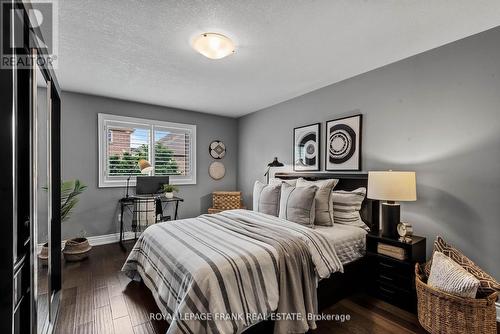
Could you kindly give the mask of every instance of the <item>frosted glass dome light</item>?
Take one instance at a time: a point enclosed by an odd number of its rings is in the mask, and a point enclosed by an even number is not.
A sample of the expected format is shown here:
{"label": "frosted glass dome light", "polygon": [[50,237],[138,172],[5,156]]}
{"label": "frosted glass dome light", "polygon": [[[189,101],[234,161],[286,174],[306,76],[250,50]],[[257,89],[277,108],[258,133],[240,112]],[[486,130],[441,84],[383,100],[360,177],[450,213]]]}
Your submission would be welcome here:
{"label": "frosted glass dome light", "polygon": [[215,33],[203,33],[195,38],[193,41],[192,46],[195,50],[206,57],[210,59],[221,59],[233,53],[234,53],[235,48],[234,44],[230,38],[221,34]]}

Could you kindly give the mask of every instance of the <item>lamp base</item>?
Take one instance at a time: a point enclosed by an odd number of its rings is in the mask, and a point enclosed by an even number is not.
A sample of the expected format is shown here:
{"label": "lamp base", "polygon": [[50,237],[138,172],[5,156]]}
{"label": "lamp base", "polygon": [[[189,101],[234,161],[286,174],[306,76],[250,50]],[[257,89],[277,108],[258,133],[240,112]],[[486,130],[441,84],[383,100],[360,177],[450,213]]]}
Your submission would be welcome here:
{"label": "lamp base", "polygon": [[382,236],[387,237],[394,238],[398,236],[397,227],[400,222],[400,205],[397,203],[382,203]]}

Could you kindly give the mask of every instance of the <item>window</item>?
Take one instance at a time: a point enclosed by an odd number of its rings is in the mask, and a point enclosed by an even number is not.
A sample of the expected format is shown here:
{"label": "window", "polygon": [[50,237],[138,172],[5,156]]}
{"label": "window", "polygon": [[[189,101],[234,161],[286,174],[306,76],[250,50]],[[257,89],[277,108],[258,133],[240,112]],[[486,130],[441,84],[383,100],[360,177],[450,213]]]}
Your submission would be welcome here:
{"label": "window", "polygon": [[125,187],[127,178],[131,175],[130,185],[135,186],[135,176],[141,175],[137,162],[141,159],[146,159],[155,167],[151,175],[169,175],[172,184],[196,184],[196,161],[195,156],[196,126],[192,125],[142,119],[104,114],[98,114],[99,154],[99,187]]}

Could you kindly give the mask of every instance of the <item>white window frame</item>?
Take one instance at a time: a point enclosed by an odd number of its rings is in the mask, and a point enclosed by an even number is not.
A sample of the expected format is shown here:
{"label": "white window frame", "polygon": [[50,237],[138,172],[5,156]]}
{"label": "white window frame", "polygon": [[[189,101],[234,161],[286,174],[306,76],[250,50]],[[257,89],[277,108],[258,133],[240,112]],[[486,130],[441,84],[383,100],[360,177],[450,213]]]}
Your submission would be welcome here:
{"label": "white window frame", "polygon": [[[154,166],[154,135],[155,127],[166,128],[175,128],[190,132],[191,143],[190,144],[191,149],[189,153],[189,161],[191,161],[191,171],[190,175],[184,176],[170,175],[170,183],[176,185],[189,185],[196,184],[196,176],[197,172],[196,163],[196,125],[169,122],[138,118],[99,113],[98,116],[98,163],[99,174],[98,187],[102,188],[109,187],[126,187],[127,180],[127,176],[109,178],[106,171],[107,163],[107,152],[108,138],[106,132],[106,127],[114,122],[119,123],[129,123],[134,127],[140,126],[150,129],[149,148],[149,162]],[[130,187],[136,186],[136,177],[133,175],[130,179]]]}

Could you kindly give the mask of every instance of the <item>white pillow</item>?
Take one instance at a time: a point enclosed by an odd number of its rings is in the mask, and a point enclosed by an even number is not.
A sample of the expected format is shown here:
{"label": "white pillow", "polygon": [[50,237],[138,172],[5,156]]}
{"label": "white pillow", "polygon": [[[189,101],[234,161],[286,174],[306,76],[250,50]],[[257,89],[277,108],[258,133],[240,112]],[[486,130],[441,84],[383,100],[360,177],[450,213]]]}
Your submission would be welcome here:
{"label": "white pillow", "polygon": [[334,219],[333,214],[333,203],[331,199],[332,195],[332,191],[337,184],[339,180],[337,179],[329,179],[314,181],[309,181],[302,178],[299,178],[296,183],[296,187],[305,187],[314,185],[318,187],[316,194],[315,201],[315,220],[313,224],[323,226],[333,226]]}
{"label": "white pillow", "polygon": [[435,251],[433,255],[431,268],[428,280],[428,285],[437,289],[441,290],[450,294],[462,297],[475,298],[480,282],[475,276],[471,274],[457,263],[447,256],[440,252]]}
{"label": "white pillow", "polygon": [[279,213],[279,217],[296,223],[310,227],[314,227],[315,211],[315,195],[318,188],[314,185],[307,187],[293,187],[285,183],[281,187],[281,193]]}
{"label": "white pillow", "polygon": [[334,191],[332,196],[334,223],[337,224],[342,224],[360,227],[368,231],[371,229],[362,221],[360,214],[361,206],[366,194],[366,188],[362,187],[352,191],[346,191],[342,190]]}
{"label": "white pillow", "polygon": [[275,216],[278,216],[279,212],[279,204],[281,193],[281,184],[270,185],[263,183],[257,180],[254,185],[253,194],[253,211],[255,211]]}

